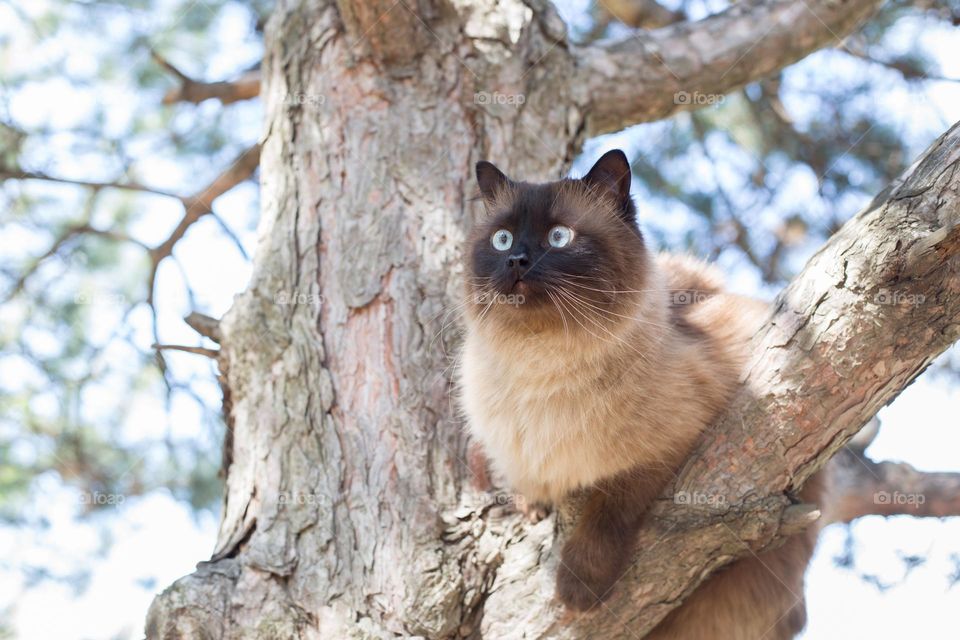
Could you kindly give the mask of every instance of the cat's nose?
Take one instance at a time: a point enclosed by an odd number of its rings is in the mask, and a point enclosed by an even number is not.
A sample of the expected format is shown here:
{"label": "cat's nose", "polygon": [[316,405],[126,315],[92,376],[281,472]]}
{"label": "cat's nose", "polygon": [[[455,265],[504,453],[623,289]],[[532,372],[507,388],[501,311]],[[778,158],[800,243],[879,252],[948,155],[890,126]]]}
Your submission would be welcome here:
{"label": "cat's nose", "polygon": [[512,254],[507,257],[507,267],[513,269],[518,270],[529,266],[529,259],[526,251],[516,253]]}

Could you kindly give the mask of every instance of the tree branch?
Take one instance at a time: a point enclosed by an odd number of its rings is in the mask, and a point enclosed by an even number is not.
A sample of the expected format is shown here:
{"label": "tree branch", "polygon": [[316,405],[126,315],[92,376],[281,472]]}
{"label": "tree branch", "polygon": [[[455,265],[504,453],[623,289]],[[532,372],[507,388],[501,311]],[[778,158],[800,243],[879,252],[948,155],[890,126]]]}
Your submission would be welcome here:
{"label": "tree branch", "polygon": [[712,104],[717,97],[775,72],[830,44],[838,44],[880,6],[882,0],[849,0],[842,2],[827,0],[767,0],[763,2],[741,2],[720,13],[697,22],[685,22],[649,32],[642,32],[616,43],[586,47],[577,55],[579,80],[572,84],[584,92],[584,100],[589,103],[587,115],[587,137],[622,129],[633,124],[661,119],[681,110]]}
{"label": "tree branch", "polygon": [[[722,419],[706,435],[677,478],[653,508],[640,534],[638,549],[649,550],[621,581],[604,614],[568,622],[560,619],[549,587],[530,595],[530,584],[551,585],[553,562],[531,562],[527,568],[504,573],[485,604],[484,635],[498,631],[507,619],[538,620],[529,637],[641,637],[716,569],[743,555],[770,550],[810,518],[813,506],[798,507],[793,496],[873,415],[911,382],[960,334],[960,127],[956,125],[926,151],[922,158],[831,238],[773,304],[770,318],[753,340],[753,355],[741,390]],[[928,512],[934,516],[953,511],[956,478],[952,475],[912,476],[901,467],[880,466],[878,477],[903,491],[921,491],[929,496]],[[531,536],[508,551],[503,563],[513,563],[550,545],[545,536]],[[679,494],[711,496],[710,508],[675,503],[672,497]],[[853,517],[859,510],[852,504],[833,518]],[[951,483],[935,492],[930,484],[936,480]]]}
{"label": "tree branch", "polygon": [[23,269],[11,288],[6,299],[10,300],[22,291],[27,281],[37,270],[43,262],[60,252],[72,239],[85,235],[93,235],[120,242],[131,242],[143,248],[148,248],[142,242],[125,233],[111,230],[95,228],[88,221],[69,226],[56,237],[49,248]]}
{"label": "tree branch", "polygon": [[0,180],[36,180],[91,188],[97,190],[110,188],[135,191],[168,197],[179,198],[175,193],[143,185],[137,182],[119,180],[115,181],[98,181],[80,180],[54,176],[41,172],[27,171],[15,168],[0,167]]}
{"label": "tree branch", "polygon": [[[127,189],[175,198],[184,205],[184,216],[164,242],[150,248],[140,241],[124,233],[96,228],[85,222],[69,226],[55,239],[50,248],[29,265],[16,281],[9,294],[8,299],[19,293],[23,288],[27,279],[32,275],[43,261],[56,254],[73,238],[84,235],[97,235],[119,241],[132,242],[147,250],[151,261],[151,266],[148,278],[147,303],[153,308],[153,293],[157,270],[161,261],[172,254],[173,248],[195,222],[204,216],[212,213],[212,204],[214,200],[250,177],[259,165],[260,144],[255,144],[243,152],[232,164],[205,187],[190,195],[180,195],[155,189],[133,182],[92,182],[58,178],[40,173],[0,168],[0,179],[36,179],[88,187],[95,193],[104,188]],[[225,228],[233,240],[238,243],[237,238]]]}
{"label": "tree branch", "polygon": [[960,78],[951,78],[938,73],[933,73],[920,67],[917,61],[906,58],[883,60],[872,56],[864,50],[847,45],[841,48],[848,55],[897,72],[907,81],[928,80],[947,82],[960,82]]}
{"label": "tree branch", "polygon": [[907,515],[929,517],[944,517],[960,515],[960,473],[938,472],[920,472],[909,464],[886,461],[873,462],[851,446],[840,451],[831,466],[829,494],[830,498],[829,504],[825,506],[825,519],[827,523],[846,522],[868,515]]}
{"label": "tree branch", "polygon": [[217,350],[201,347],[185,345],[165,344],[154,344],[150,346],[156,350],[160,351],[165,350],[171,350],[178,351],[200,355],[216,360],[219,356],[219,351]]}
{"label": "tree branch", "polygon": [[148,281],[148,293],[147,302],[152,305],[154,284],[159,263],[171,254],[175,245],[192,225],[205,215],[212,213],[212,204],[214,200],[253,175],[259,163],[260,145],[255,144],[246,150],[224,171],[220,174],[206,187],[191,195],[181,197],[185,210],[184,215],[166,240],[149,250],[152,266]]}
{"label": "tree branch", "polygon": [[248,70],[235,80],[231,81],[210,82],[198,81],[188,76],[155,51],[151,51],[151,55],[156,62],[179,80],[179,85],[169,90],[163,98],[162,102],[165,106],[179,102],[186,102],[197,104],[209,99],[217,99],[224,105],[257,97],[260,93],[261,75],[259,67]]}
{"label": "tree branch", "polygon": [[219,325],[220,321],[210,316],[196,312],[192,312],[183,319],[187,325],[194,329],[199,334],[219,344],[222,340],[222,336]]}
{"label": "tree branch", "polygon": [[663,27],[684,20],[684,13],[668,9],[655,0],[605,0],[597,3],[597,11],[617,20],[628,26],[635,28],[651,29]]}

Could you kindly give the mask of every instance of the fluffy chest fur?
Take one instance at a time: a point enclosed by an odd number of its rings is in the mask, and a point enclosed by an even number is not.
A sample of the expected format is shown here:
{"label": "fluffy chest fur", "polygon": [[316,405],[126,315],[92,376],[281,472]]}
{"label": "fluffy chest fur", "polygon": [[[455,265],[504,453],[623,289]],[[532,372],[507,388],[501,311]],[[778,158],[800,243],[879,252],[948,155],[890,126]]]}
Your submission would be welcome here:
{"label": "fluffy chest fur", "polygon": [[556,502],[573,489],[592,485],[598,480],[659,457],[676,434],[655,401],[644,402],[645,385],[638,377],[637,358],[608,350],[580,351],[556,338],[533,336],[516,343],[493,345],[472,331],[467,339],[461,367],[462,404],[472,436],[481,442],[497,472],[504,476],[509,486],[533,501]]}
{"label": "fluffy chest fur", "polygon": [[[622,323],[619,332],[602,341],[591,338],[598,328],[571,338],[564,331],[524,334],[504,327],[485,330],[470,321],[459,373],[461,404],[472,437],[481,443],[495,471],[505,478],[507,485],[532,500],[555,502],[570,492],[626,470],[644,466],[675,467],[732,394],[743,360],[743,345],[762,319],[763,303],[714,292],[709,297],[682,307],[682,330],[666,314],[666,299],[649,294],[635,321]],[[667,254],[656,260],[672,277],[661,285],[656,272],[650,278],[665,290],[709,290],[713,285],[704,264]]]}

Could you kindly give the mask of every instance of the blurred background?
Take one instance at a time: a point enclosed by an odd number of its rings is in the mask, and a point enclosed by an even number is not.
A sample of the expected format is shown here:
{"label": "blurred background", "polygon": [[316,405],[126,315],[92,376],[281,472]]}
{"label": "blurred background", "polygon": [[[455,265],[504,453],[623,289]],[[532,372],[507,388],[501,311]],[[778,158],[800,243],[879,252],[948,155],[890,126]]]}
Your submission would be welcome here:
{"label": "blurred background", "polygon": [[[182,319],[193,311],[219,318],[246,284],[257,239],[258,197],[255,147],[262,129],[257,87],[263,32],[273,2],[200,0],[0,0],[0,572],[0,638],[139,638],[151,597],[210,555],[215,538],[222,490],[219,468],[224,431],[217,371],[202,339]],[[583,173],[603,150],[620,146],[634,162],[634,190],[644,231],[660,247],[718,260],[736,290],[771,299],[829,236],[960,117],[960,4],[895,0],[848,40],[704,108],[588,142],[572,173]],[[956,612],[960,607],[960,519],[903,518],[870,517],[825,530],[807,578],[809,625],[804,637],[956,637]],[[882,429],[866,453],[875,460],[904,460],[925,471],[960,471],[959,359],[952,349],[880,415]],[[663,0],[658,11],[631,12],[629,2],[569,0],[556,3],[576,40],[585,43],[723,10],[726,1]]]}

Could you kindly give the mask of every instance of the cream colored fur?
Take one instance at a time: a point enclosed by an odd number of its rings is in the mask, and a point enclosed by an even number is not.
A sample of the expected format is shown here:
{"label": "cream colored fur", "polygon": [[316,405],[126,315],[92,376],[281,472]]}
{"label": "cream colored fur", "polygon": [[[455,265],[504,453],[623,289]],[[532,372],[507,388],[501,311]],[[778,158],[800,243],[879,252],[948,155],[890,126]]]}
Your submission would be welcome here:
{"label": "cream colored fur", "polygon": [[[460,373],[461,401],[471,436],[481,442],[495,470],[513,488],[532,501],[556,502],[573,490],[638,465],[663,465],[677,469],[702,431],[727,404],[741,376],[749,340],[765,319],[767,308],[762,302],[722,292],[720,275],[707,264],[686,256],[661,255],[648,258],[642,291],[635,293],[624,315],[593,326],[582,317],[579,324],[568,317],[567,327],[526,325],[521,313],[467,313],[468,328]],[[791,539],[782,549],[735,563],[706,582],[647,637],[662,640],[752,640],[789,638],[803,626],[802,577],[816,537],[816,530]],[[804,493],[816,499],[815,480]]]}
{"label": "cream colored fur", "polygon": [[708,323],[715,317],[724,316],[721,332],[748,336],[752,327],[741,319],[743,299],[716,293],[721,279],[710,267],[692,258],[664,255],[652,260],[645,289],[637,295],[620,318],[568,316],[567,327],[540,332],[517,324],[506,327],[489,315],[482,321],[468,313],[469,324],[460,373],[462,402],[471,434],[482,443],[494,467],[510,485],[530,500],[555,502],[571,491],[637,465],[666,464],[682,456],[725,401],[735,381],[740,358],[721,346],[689,339],[671,324],[671,291],[696,289],[698,296],[710,295],[685,310],[693,325]]}

